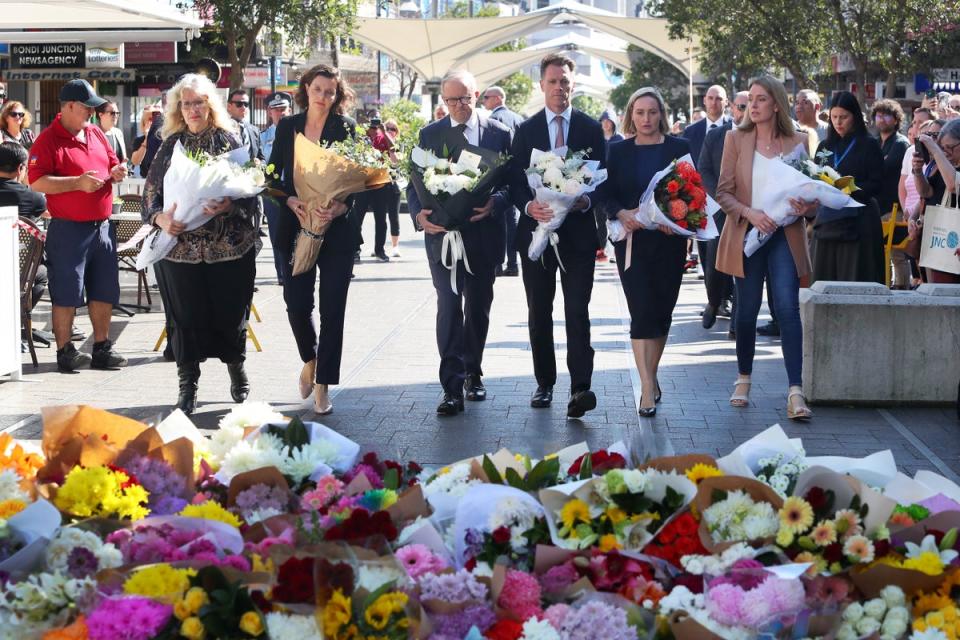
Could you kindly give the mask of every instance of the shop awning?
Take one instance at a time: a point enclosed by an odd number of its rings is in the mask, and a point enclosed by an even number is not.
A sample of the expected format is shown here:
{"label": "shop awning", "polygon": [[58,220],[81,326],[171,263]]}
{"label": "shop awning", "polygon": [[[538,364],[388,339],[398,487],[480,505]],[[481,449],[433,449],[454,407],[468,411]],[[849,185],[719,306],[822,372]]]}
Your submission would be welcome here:
{"label": "shop awning", "polygon": [[[669,40],[665,20],[625,17],[569,0],[518,16],[457,19],[423,19],[361,18],[352,37],[372,47],[379,49],[412,68],[428,81],[437,81],[450,69],[475,65],[469,59],[507,41],[545,29],[551,25],[574,22],[611,35],[623,42],[632,43],[663,58],[687,75],[690,71],[688,52],[695,42]],[[591,44],[598,52],[618,48],[609,46],[610,37],[591,38]]]}
{"label": "shop awning", "polygon": [[154,0],[0,0],[0,42],[110,42],[187,41],[198,35],[204,23],[191,12],[183,13],[169,4]]}

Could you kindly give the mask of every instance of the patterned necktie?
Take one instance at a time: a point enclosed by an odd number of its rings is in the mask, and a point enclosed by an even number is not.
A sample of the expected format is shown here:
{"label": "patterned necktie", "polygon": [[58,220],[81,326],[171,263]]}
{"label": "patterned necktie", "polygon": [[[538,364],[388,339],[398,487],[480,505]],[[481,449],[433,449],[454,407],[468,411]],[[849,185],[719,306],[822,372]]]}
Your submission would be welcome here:
{"label": "patterned necktie", "polygon": [[553,119],[557,126],[557,132],[555,141],[554,148],[558,148],[564,146],[565,142],[563,128],[564,118],[562,115],[558,115]]}

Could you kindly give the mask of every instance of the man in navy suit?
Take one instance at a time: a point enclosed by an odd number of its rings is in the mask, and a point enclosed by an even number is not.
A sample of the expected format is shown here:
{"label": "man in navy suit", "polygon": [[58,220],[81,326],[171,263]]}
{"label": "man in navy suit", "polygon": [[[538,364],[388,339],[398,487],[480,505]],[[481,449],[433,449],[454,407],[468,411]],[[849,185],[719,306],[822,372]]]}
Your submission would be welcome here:
{"label": "man in navy suit", "polygon": [[[490,118],[500,122],[510,129],[511,141],[517,127],[523,122],[523,117],[509,109],[505,106],[506,94],[500,86],[490,86],[483,94],[481,100],[484,107],[490,111]],[[516,244],[517,218],[518,211],[511,206],[504,214],[506,244],[505,253],[506,266],[502,268],[498,267],[496,275],[515,277],[519,275]]]}
{"label": "man in navy suit", "polygon": [[723,127],[726,123],[730,122],[730,118],[724,115],[724,111],[727,105],[727,97],[725,89],[718,85],[712,85],[707,91],[703,99],[706,115],[705,117],[685,128],[681,136],[689,141],[691,152],[691,156],[695,163],[698,161],[707,132],[714,129]]}
{"label": "man in navy suit", "polygon": [[[456,264],[456,294],[451,287],[451,271],[442,265],[442,242],[446,229],[430,222],[431,211],[422,207],[413,185],[407,189],[409,207],[416,228],[424,231],[429,266],[437,296],[436,336],[441,359],[439,375],[444,391],[443,399],[437,408],[438,415],[453,416],[464,410],[464,400],[481,401],[487,397],[482,380],[481,362],[487,334],[496,268],[502,259],[504,248],[503,213],[510,205],[506,188],[495,193],[484,206],[477,208],[468,225],[460,229],[466,255],[472,274],[467,272],[465,263]],[[441,80],[440,97],[449,109],[448,115],[420,130],[419,146],[440,156],[451,127],[459,130],[468,144],[503,153],[510,151],[510,130],[502,124],[478,113],[474,107],[479,94],[474,76],[464,71],[451,71]]]}
{"label": "man in navy suit", "polygon": [[[697,164],[707,192],[711,197],[716,198],[716,189],[718,183],[726,133],[734,126],[738,126],[746,114],[749,92],[743,91],[736,94],[732,103],[732,120],[728,119],[722,125],[707,132]],[[716,321],[717,314],[726,299],[733,294],[733,277],[716,270],[715,266],[720,237],[700,244],[705,247],[702,254],[708,302],[703,311],[702,326],[707,329],[712,328]],[[719,232],[722,232],[726,215],[722,210],[713,215]],[[734,322],[731,317],[731,332]]]}
{"label": "man in navy suit", "polygon": [[[532,408],[550,407],[557,377],[552,318],[558,263],[552,247],[548,247],[539,260],[529,260],[528,249],[537,222],[548,222],[554,215],[549,206],[534,199],[525,174],[533,148],[546,151],[565,146],[570,151],[589,150],[588,157],[604,165],[605,141],[600,124],[582,112],[572,109],[570,102],[574,86],[575,62],[570,58],[560,53],[547,55],[540,64],[540,85],[545,97],[545,107],[520,125],[515,132],[511,151],[510,190],[513,201],[521,214],[518,224],[517,245],[521,255],[522,273],[528,308],[528,322],[537,388],[531,400]],[[588,307],[592,292],[597,240],[597,229],[590,199],[585,197],[577,201],[556,233],[559,239],[558,252],[563,265],[560,275],[563,290],[567,343],[567,364],[571,379],[571,395],[567,410],[568,417],[578,418],[596,407],[596,395],[590,390],[594,353],[590,343],[590,323]]]}

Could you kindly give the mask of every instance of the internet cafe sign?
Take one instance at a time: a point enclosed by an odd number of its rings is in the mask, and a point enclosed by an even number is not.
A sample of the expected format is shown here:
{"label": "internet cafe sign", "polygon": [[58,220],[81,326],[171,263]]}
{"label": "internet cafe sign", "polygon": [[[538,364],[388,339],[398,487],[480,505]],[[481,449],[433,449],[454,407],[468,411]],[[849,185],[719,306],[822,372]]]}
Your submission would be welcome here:
{"label": "internet cafe sign", "polygon": [[102,44],[82,43],[10,43],[10,68],[15,69],[99,69],[124,67],[124,45],[120,43]]}

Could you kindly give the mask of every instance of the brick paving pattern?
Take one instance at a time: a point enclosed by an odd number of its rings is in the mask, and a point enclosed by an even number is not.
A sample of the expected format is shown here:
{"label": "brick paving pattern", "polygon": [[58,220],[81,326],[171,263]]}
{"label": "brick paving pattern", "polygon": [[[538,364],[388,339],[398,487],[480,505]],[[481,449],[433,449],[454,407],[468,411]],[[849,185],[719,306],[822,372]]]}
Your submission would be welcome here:
{"label": "brick paving pattern", "polygon": [[[650,455],[699,451],[720,455],[772,424],[780,423],[791,437],[802,437],[809,453],[860,456],[889,447],[905,473],[928,467],[960,482],[960,438],[954,409],[814,407],[815,419],[807,424],[789,424],[785,410],[786,380],[777,339],[759,337],[750,409],[732,409],[727,403],[736,374],[735,344],[726,338],[728,321],[721,318],[710,332],[701,328],[699,313],[705,299],[703,283],[691,274],[685,278],[660,374],[663,397],[656,419],[642,421],[636,414],[639,386],[627,338],[627,313],[614,264],[598,264],[591,306],[592,341],[596,354],[593,384],[600,406],[581,420],[566,420],[567,391],[561,289],[554,307],[559,379],[552,409],[535,411],[527,404],[535,386],[526,328],[526,307],[520,278],[498,278],[484,363],[488,400],[467,404],[466,413],[454,418],[438,418],[434,411],[442,390],[436,378],[439,360],[434,338],[435,298],[421,241],[403,216],[401,258],[383,264],[371,260],[372,220],[368,220],[362,263],[357,265],[349,296],[341,385],[332,389],[335,412],[321,420],[369,449],[387,455],[440,464],[503,447],[538,455],[581,441],[600,447],[624,438]],[[114,316],[113,337],[131,362],[126,370],[114,372],[84,370],[74,375],[57,374],[53,349],[39,349],[40,368],[34,369],[25,355],[23,381],[0,383],[0,428],[26,440],[40,438],[39,408],[50,404],[87,403],[146,420],[156,420],[169,411],[176,395],[176,368],[152,350],[164,322],[156,294],[153,311],[130,317]],[[257,353],[249,343],[247,368],[252,387],[251,399],[271,402],[281,412],[313,418],[312,403],[301,401],[296,393],[300,362],[287,324],[281,290],[276,283],[269,247],[258,256],[258,292],[253,299],[264,321],[252,324],[265,351]],[[195,423],[202,428],[213,428],[230,406],[226,367],[217,361],[203,364]],[[124,301],[136,298],[135,281],[124,276]],[[49,320],[49,305],[44,301],[35,317],[39,327]],[[81,314],[77,325],[90,334],[88,318]]]}

